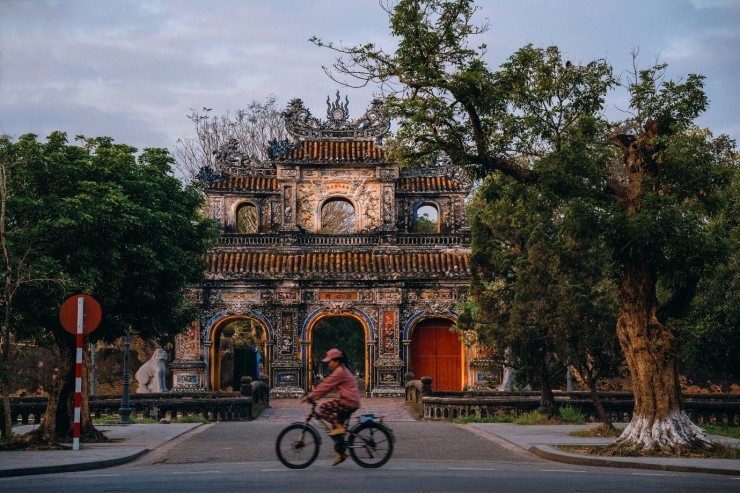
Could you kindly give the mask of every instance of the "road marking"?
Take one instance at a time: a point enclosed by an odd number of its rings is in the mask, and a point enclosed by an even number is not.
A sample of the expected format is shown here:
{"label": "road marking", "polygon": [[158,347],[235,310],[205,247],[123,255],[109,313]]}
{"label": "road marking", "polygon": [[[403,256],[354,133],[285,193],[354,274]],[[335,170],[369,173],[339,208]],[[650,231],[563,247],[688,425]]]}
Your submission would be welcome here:
{"label": "road marking", "polygon": [[72,478],[78,478],[82,477],[89,478],[98,477],[96,478],[109,477],[118,477],[122,475],[120,474],[94,474],[92,475],[81,472],[80,473],[73,475],[68,475],[65,477]]}
{"label": "road marking", "polygon": [[222,473],[222,471],[218,470],[208,470],[204,471],[185,471],[181,473],[183,474],[203,474]]}
{"label": "road marking", "polygon": [[540,472],[557,472],[576,473],[584,473],[587,471],[585,470],[579,470],[559,469],[543,469],[545,470],[540,470]]}
{"label": "road marking", "polygon": [[481,471],[494,471],[497,469],[487,468],[483,468],[463,467],[450,467],[447,469],[452,470],[460,470]]}
{"label": "road marking", "polygon": [[667,476],[667,474],[659,473],[631,473],[632,475],[643,476]]}

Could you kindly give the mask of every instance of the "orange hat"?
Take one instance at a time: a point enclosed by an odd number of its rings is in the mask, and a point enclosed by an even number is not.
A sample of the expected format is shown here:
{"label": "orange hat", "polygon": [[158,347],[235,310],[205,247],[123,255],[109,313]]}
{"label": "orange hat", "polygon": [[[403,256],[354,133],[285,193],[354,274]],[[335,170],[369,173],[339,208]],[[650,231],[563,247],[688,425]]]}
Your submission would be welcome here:
{"label": "orange hat", "polygon": [[335,359],[339,358],[343,356],[343,354],[340,350],[336,348],[332,348],[327,351],[326,356],[322,361],[326,363],[327,363],[332,360]]}

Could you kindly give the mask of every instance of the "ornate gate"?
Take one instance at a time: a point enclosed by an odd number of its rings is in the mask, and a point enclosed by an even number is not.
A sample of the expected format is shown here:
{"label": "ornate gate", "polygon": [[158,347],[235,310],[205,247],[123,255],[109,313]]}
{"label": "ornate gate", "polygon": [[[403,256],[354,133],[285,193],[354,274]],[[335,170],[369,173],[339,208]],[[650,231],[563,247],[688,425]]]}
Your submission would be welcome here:
{"label": "ornate gate", "polygon": [[258,352],[265,358],[263,379],[270,385],[273,396],[301,396],[311,384],[311,327],[316,317],[350,315],[361,321],[365,331],[364,378],[367,392],[374,395],[403,395],[404,376],[411,366],[427,364],[445,369],[434,382],[458,389],[467,386],[460,342],[428,327],[417,330],[421,338],[412,353],[417,360],[410,365],[408,331],[415,320],[437,316],[455,320],[454,307],[466,297],[469,278],[469,231],[464,225],[464,203],[472,185],[460,170],[441,157],[418,170],[408,171],[389,159],[381,139],[391,126],[378,101],[374,101],[361,119],[349,120],[347,99],[342,103],[338,94],[334,102],[327,98],[327,121],[315,119],[299,99],[292,100],[283,115],[292,140],[272,141],[269,151],[270,160],[257,162],[241,152],[233,141],[218,153],[217,168],[203,168],[198,176],[206,185],[208,212],[221,229],[221,237],[207,257],[206,281],[191,288],[194,303],[200,308],[200,318],[178,338],[174,368],[178,373],[174,388],[218,389],[215,381],[221,365],[218,333],[213,330],[224,316],[257,320],[266,333]]}

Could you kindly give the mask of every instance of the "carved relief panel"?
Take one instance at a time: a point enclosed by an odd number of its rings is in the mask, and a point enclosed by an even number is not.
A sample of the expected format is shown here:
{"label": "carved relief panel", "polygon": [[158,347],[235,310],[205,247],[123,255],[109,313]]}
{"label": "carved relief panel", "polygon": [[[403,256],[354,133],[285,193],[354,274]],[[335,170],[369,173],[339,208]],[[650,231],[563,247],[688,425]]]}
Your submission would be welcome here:
{"label": "carved relief panel", "polygon": [[199,360],[202,354],[201,349],[200,322],[194,320],[185,331],[176,335],[175,340],[175,358],[179,360]]}
{"label": "carved relief panel", "polygon": [[210,197],[210,213],[211,217],[215,220],[218,227],[221,228],[226,224],[226,219],[224,209],[224,199],[221,197]]}
{"label": "carved relief panel", "polygon": [[295,315],[291,312],[283,312],[281,318],[279,339],[278,340],[278,350],[280,358],[289,358],[295,355],[296,336],[295,331]]}
{"label": "carved relief panel", "polygon": [[384,309],[381,312],[380,330],[381,329],[379,345],[380,349],[381,357],[390,358],[398,357],[399,351],[398,346],[399,336],[398,309]]}
{"label": "carved relief panel", "polygon": [[380,228],[381,220],[381,195],[380,184],[374,181],[366,181],[372,178],[372,172],[368,170],[348,170],[304,170],[302,179],[297,185],[296,198],[297,212],[296,223],[308,232],[317,233],[321,230],[321,206],[330,198],[345,199],[353,205],[355,224],[354,232],[369,232],[376,231]]}

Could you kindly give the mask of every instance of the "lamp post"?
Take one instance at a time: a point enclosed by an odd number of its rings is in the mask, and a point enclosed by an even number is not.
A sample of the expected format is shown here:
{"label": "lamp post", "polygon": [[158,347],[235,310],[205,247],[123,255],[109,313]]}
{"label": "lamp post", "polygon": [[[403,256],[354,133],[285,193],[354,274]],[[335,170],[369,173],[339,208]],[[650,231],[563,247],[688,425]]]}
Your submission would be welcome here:
{"label": "lamp post", "polygon": [[124,349],[123,381],[121,408],[119,409],[120,421],[121,424],[131,424],[130,417],[132,410],[130,403],[129,382],[129,369],[130,347],[130,329],[127,329],[125,334]]}

